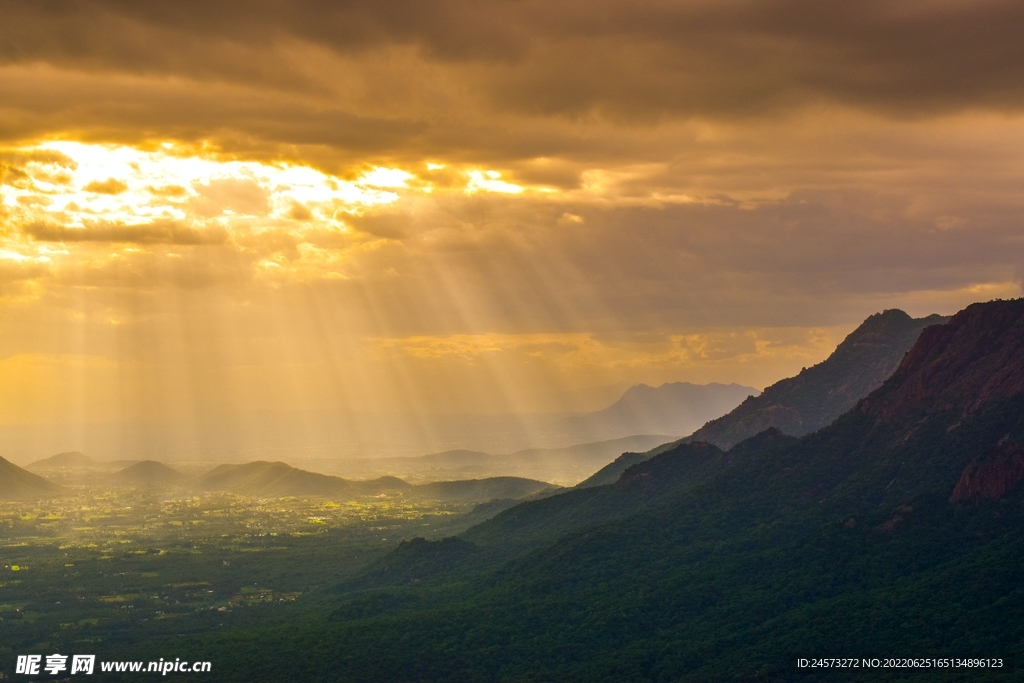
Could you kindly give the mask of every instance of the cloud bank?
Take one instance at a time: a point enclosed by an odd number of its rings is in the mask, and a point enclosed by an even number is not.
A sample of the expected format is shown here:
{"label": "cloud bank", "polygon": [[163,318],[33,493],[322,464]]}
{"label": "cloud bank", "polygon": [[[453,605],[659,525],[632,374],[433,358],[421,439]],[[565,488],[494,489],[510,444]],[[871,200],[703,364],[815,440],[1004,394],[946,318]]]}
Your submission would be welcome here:
{"label": "cloud bank", "polygon": [[[13,334],[0,341],[0,357],[50,360],[10,365],[23,377],[65,366],[91,369],[45,375],[55,397],[79,380],[78,408],[55,398],[63,413],[109,420],[211,414],[287,408],[429,412],[571,410],[580,406],[551,399],[610,384],[688,380],[764,385],[822,358],[841,336],[869,314],[898,305],[917,315],[951,312],[976,299],[1020,296],[1024,270],[1024,116],[1024,8],[1014,2],[929,0],[827,6],[807,0],[703,2],[323,2],[0,2],[0,317]],[[39,398],[37,419],[57,419]],[[107,364],[68,362],[74,357],[106,359]]]}

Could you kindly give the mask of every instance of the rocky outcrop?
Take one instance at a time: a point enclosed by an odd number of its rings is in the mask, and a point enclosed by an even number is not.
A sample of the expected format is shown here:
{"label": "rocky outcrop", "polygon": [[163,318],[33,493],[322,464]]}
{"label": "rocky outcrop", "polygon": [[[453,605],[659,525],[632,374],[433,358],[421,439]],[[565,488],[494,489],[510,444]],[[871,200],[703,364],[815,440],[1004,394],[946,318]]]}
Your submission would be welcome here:
{"label": "rocky outcrop", "polygon": [[904,421],[908,416],[908,410],[934,412],[955,411],[964,416],[986,403],[996,399],[1008,399],[1024,393],[1024,299],[974,304],[959,312],[945,325],[927,328],[884,386],[859,404],[858,411],[884,421]]}
{"label": "rocky outcrop", "polygon": [[891,309],[871,316],[849,335],[824,362],[801,371],[799,375],[782,380],[769,387],[759,396],[749,398],[727,415],[707,423],[690,437],[690,441],[705,441],[723,448],[728,448],[773,426],[790,435],[799,436],[816,431],[828,425],[870,393],[881,386],[899,365],[926,327],[944,324],[949,319],[936,315],[915,319],[898,309]]}
{"label": "rocky outcrop", "polygon": [[999,499],[1017,486],[1024,478],[1024,447],[1007,440],[989,452],[971,462],[964,470],[950,497],[952,503],[963,503]]}

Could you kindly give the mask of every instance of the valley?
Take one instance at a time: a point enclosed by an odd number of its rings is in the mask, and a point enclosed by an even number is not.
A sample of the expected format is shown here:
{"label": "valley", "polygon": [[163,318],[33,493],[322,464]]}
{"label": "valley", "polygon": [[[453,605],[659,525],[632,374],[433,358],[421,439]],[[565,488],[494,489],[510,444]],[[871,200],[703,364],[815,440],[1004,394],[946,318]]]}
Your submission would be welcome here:
{"label": "valley", "polygon": [[440,537],[459,532],[471,523],[473,503],[412,502],[386,495],[355,500],[293,497],[259,498],[221,492],[182,497],[125,487],[102,489],[80,487],[61,499],[0,503],[0,660],[12,662],[15,654],[38,647],[55,651],[116,648],[118,643],[149,637],[231,628],[279,614],[304,604],[304,596],[332,585],[390,550],[399,539],[413,536]]}

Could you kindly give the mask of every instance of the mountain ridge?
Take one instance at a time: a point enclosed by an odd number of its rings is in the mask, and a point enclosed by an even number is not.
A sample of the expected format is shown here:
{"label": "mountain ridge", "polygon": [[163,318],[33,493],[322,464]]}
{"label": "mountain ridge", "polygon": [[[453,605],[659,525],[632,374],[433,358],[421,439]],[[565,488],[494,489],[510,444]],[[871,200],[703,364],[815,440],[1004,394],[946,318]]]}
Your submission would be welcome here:
{"label": "mountain ridge", "polygon": [[793,436],[802,436],[826,426],[880,386],[895,370],[925,328],[945,323],[949,318],[934,314],[923,318],[915,319],[898,309],[889,309],[869,317],[843,340],[826,360],[767,387],[761,395],[749,399],[728,414],[709,422],[688,437],[693,441],[705,441],[728,447],[769,427],[776,427]]}
{"label": "mountain ridge", "polygon": [[567,430],[592,436],[624,436],[628,434],[663,434],[684,436],[710,420],[728,413],[750,396],[759,394],[758,389],[737,384],[712,383],[701,385],[684,382],[672,382],[653,387],[646,384],[633,385],[613,404],[599,411],[564,419],[562,425]]}

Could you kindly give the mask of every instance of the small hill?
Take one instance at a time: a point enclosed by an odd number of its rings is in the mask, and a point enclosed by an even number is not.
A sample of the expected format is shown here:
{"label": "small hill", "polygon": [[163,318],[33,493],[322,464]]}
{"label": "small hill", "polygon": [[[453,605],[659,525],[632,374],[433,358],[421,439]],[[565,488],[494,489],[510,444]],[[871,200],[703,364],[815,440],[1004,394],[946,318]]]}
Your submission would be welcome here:
{"label": "small hill", "polygon": [[634,465],[649,459],[658,453],[647,453],[625,452],[613,461],[574,487],[578,489],[609,485],[615,483],[625,470]]}
{"label": "small hill", "polygon": [[0,500],[22,500],[39,498],[61,494],[65,489],[0,457]]}
{"label": "small hill", "polygon": [[664,434],[680,436],[688,435],[705,423],[729,412],[746,399],[759,393],[757,389],[736,384],[718,384],[697,385],[685,382],[675,382],[653,387],[643,384],[629,388],[618,401],[603,410],[581,416],[566,419],[564,425],[567,430],[594,437],[613,437],[634,434]]}
{"label": "small hill", "polygon": [[295,468],[283,462],[254,461],[246,464],[226,464],[213,469],[202,477],[197,484],[197,488],[204,490],[223,490],[249,495],[271,497],[312,495],[317,496],[329,496],[338,495],[351,489],[352,482],[338,477],[315,473]]}
{"label": "small hill", "polygon": [[782,380],[767,388],[760,396],[750,397],[730,413],[707,423],[689,437],[694,441],[704,441],[727,448],[770,427],[776,427],[786,434],[801,436],[825,427],[882,384],[893,372],[925,328],[946,323],[950,319],[936,315],[915,319],[898,309],[891,309],[871,316],[849,335],[825,361],[802,371],[795,377]]}
{"label": "small hill", "polygon": [[60,453],[34,462],[28,465],[26,469],[44,469],[55,468],[78,469],[95,467],[98,463],[81,452],[74,451]]}
{"label": "small hill", "polygon": [[184,483],[189,479],[185,475],[160,462],[151,460],[145,460],[129,466],[112,475],[112,480],[117,483],[123,485],[153,488],[151,487],[177,486]]}

